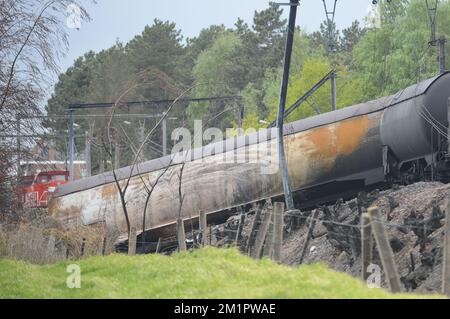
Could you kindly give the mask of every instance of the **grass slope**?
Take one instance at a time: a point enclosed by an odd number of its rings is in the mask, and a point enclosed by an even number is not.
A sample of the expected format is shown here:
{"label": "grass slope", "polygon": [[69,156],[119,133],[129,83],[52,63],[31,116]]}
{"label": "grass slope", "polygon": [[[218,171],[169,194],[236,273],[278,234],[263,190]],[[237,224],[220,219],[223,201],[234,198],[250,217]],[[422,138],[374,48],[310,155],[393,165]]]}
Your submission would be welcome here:
{"label": "grass slope", "polygon": [[7,260],[0,260],[0,298],[418,298],[413,295],[391,295],[380,289],[369,289],[360,281],[345,274],[335,272],[322,265],[306,265],[296,269],[278,265],[268,260],[256,261],[241,255],[234,249],[223,250],[206,248],[192,253],[175,254],[171,257],[159,255],[147,255],[132,257],[118,254],[106,257],[97,257],[78,262],[81,268],[81,289],[68,289],[66,284],[67,275],[66,266],[74,262],[66,262],[44,266],[37,266],[22,262]]}

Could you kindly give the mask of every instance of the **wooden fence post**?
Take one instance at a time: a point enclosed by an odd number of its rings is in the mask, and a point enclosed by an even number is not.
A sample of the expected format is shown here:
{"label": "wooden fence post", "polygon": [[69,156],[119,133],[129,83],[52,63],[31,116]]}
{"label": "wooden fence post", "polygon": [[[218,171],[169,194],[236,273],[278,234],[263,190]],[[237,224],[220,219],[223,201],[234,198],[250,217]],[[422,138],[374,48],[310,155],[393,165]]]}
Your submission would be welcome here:
{"label": "wooden fence post", "polygon": [[209,246],[212,246],[212,227],[213,226],[209,225],[208,238],[209,236]]}
{"label": "wooden fence post", "polygon": [[136,228],[135,226],[131,226],[130,231],[129,240],[128,251],[128,255],[131,256],[135,256],[136,254],[136,243],[137,239]]}
{"label": "wooden fence post", "polygon": [[272,258],[273,252],[273,220],[274,214],[272,209],[272,211],[271,218],[269,222],[269,225],[266,236],[265,241],[263,246],[262,255],[263,256],[270,258]]}
{"label": "wooden fence post", "polygon": [[316,220],[319,212],[318,210],[314,210],[311,217],[310,224],[309,224],[307,236],[303,247],[299,262],[299,264],[302,264],[308,247],[309,246],[309,242],[311,238],[316,224]]}
{"label": "wooden fence post", "polygon": [[159,237],[158,240],[156,249],[155,253],[158,254],[160,250],[161,242],[161,237]]}
{"label": "wooden fence post", "polygon": [[249,236],[247,243],[246,252],[247,250],[248,255],[251,255],[251,249],[253,244],[254,244],[257,234],[257,228],[261,221],[261,210],[257,204],[254,205],[255,214],[253,222],[251,228]]}
{"label": "wooden fence post", "polygon": [[107,238],[105,237],[103,238],[102,247],[102,256],[105,256],[106,252],[106,250]]}
{"label": "wooden fence post", "polygon": [[185,233],[184,224],[183,220],[181,218],[177,218],[177,226],[176,224],[177,230],[178,249],[180,251],[185,251],[187,250]]}
{"label": "wooden fence post", "polygon": [[82,238],[81,246],[80,250],[81,256],[82,257],[84,256],[85,248],[85,243],[86,239],[84,238]]}
{"label": "wooden fence post", "polygon": [[241,212],[239,222],[238,229],[236,235],[235,242],[236,246],[239,246],[239,242],[241,238],[242,232],[244,225],[246,216],[245,213]]}
{"label": "wooden fence post", "polygon": [[274,261],[279,262],[281,261],[281,251],[283,235],[283,217],[284,207],[285,207],[283,202],[276,202],[274,205],[274,216],[273,239],[273,253],[272,257]]}
{"label": "wooden fence post", "polygon": [[442,287],[442,293],[450,297],[450,227],[450,199],[448,199],[447,202],[446,213],[445,232],[444,255],[443,270]]}
{"label": "wooden fence post", "polygon": [[395,263],[393,253],[390,245],[388,239],[378,208],[379,207],[371,207],[368,211],[370,218],[372,229],[374,235],[378,250],[382,263],[383,269],[386,275],[387,281],[389,288],[392,293],[397,293],[401,292],[401,284],[399,275],[398,270]]}
{"label": "wooden fence post", "polygon": [[199,215],[199,222],[201,238],[201,245],[204,246],[206,245],[207,239],[207,216],[205,211],[200,210]]}
{"label": "wooden fence post", "polygon": [[372,230],[371,226],[370,217],[367,213],[361,215],[361,241],[362,274],[362,278],[365,282],[370,274],[367,271],[369,265],[370,265],[372,258],[372,250],[373,246],[372,235]]}
{"label": "wooden fence post", "polygon": [[252,255],[253,258],[258,259],[261,257],[262,250],[270,224],[271,219],[272,215],[272,211],[269,209],[267,209],[264,214],[264,216],[260,226],[258,232],[255,242],[255,246]]}
{"label": "wooden fence post", "polygon": [[53,256],[55,248],[55,244],[56,240],[54,236],[50,236],[48,241],[47,248],[47,254],[48,258],[51,258]]}

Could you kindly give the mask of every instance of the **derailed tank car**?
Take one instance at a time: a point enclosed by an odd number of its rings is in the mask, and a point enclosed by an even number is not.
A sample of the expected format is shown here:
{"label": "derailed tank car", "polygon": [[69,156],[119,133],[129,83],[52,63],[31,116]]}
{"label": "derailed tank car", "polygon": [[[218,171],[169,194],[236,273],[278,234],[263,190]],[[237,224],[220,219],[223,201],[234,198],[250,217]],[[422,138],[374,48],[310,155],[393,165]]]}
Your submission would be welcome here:
{"label": "derailed tank car", "polygon": [[[384,182],[410,182],[424,178],[447,180],[447,152],[448,102],[450,95],[450,73],[445,73],[412,86],[390,96],[287,124],[284,138],[291,184],[299,205],[312,205],[325,202],[338,197],[352,195],[359,191]],[[142,229],[143,214],[148,192],[142,182],[153,183],[158,180],[148,203],[145,227],[153,239],[169,234],[173,234],[175,222],[179,212],[179,188],[181,184],[182,196],[181,216],[185,221],[197,217],[200,210],[205,211],[211,220],[236,207],[266,199],[282,196],[282,183],[278,168],[277,137],[270,131],[263,131],[258,134],[242,136],[181,154],[172,155],[118,170],[115,175],[123,182],[128,176],[132,176],[126,199],[131,223]],[[127,240],[127,229],[118,190],[113,176],[111,172],[59,186],[49,206],[50,214],[66,223],[80,223],[84,225],[91,225],[104,222],[109,227],[117,228],[121,235],[119,240]]]}

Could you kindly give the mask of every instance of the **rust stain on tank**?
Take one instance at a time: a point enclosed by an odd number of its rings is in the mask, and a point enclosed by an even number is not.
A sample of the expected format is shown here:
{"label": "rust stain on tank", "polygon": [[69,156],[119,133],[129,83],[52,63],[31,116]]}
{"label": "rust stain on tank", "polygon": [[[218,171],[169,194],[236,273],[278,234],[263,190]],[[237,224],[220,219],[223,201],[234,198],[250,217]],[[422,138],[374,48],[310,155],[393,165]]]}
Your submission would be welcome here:
{"label": "rust stain on tank", "polygon": [[371,124],[371,120],[366,116],[361,116],[361,117],[314,129],[306,134],[305,138],[313,144],[314,150],[312,153],[312,159],[316,158],[329,159],[336,158],[340,155],[348,156],[358,149],[361,143],[364,139]]}
{"label": "rust stain on tank", "polygon": [[57,198],[52,200],[48,208],[49,216],[63,220],[68,224],[75,222],[80,218],[81,212],[81,207],[72,205],[64,207],[61,208],[61,200]]}
{"label": "rust stain on tank", "polygon": [[118,191],[117,187],[115,183],[112,184],[106,185],[105,185],[100,188],[101,194],[102,199],[111,199],[115,197],[117,195]]}
{"label": "rust stain on tank", "polygon": [[365,115],[300,132],[287,137],[285,146],[288,158],[289,173],[292,177],[293,188],[301,188],[309,183],[313,183],[319,179],[325,174],[333,169],[337,159],[341,156],[348,156],[359,149],[364,141],[369,130],[376,125],[377,122],[375,118]]}

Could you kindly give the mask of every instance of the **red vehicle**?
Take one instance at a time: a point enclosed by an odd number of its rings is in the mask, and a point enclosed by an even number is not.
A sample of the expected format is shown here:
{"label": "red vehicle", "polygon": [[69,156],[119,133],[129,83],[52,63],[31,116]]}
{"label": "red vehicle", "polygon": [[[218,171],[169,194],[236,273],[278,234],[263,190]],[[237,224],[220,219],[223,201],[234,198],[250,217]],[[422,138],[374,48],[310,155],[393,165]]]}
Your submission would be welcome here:
{"label": "red vehicle", "polygon": [[49,200],[57,187],[68,182],[69,180],[69,172],[65,171],[48,171],[46,172],[41,172],[35,175],[22,177],[20,186],[18,190],[21,203],[24,208],[46,208]]}

